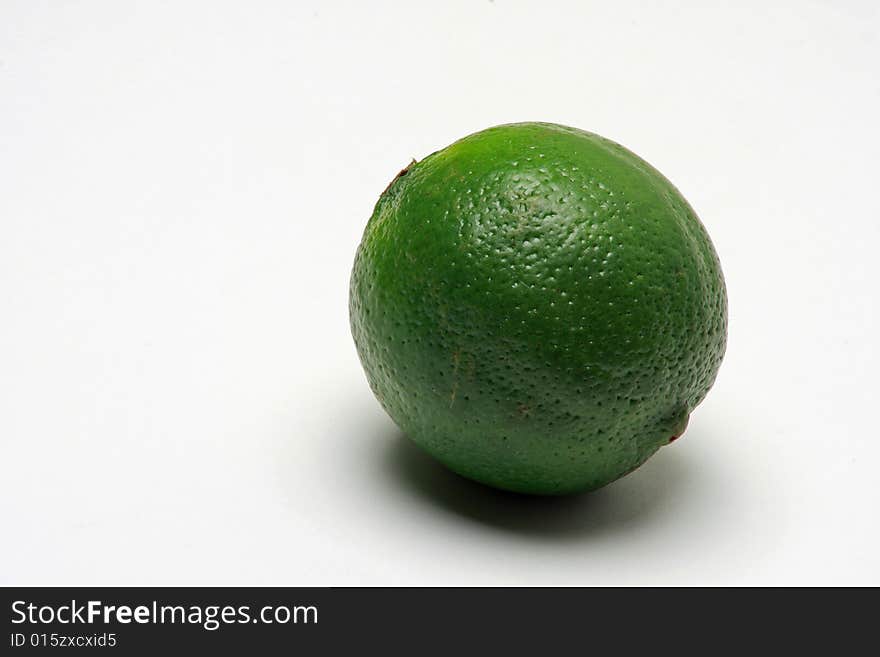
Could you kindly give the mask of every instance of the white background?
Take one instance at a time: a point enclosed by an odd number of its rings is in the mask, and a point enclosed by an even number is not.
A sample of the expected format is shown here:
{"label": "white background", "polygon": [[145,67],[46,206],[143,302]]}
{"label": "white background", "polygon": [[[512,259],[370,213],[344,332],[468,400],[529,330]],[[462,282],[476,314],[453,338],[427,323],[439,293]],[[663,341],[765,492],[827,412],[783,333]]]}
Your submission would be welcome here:
{"label": "white background", "polygon": [[[880,14],[874,2],[472,2],[8,2],[0,14],[0,584],[276,584],[880,584],[880,415],[878,409]],[[715,388],[693,417],[687,435],[635,473],[595,494],[565,499],[531,499],[499,494],[453,477],[405,442],[370,394],[350,337],[347,314],[348,277],[355,249],[377,196],[402,165],[489,125],[522,120],[556,121],[597,132],[630,147],[669,176],[699,212],[720,254],[729,287],[730,345]]]}

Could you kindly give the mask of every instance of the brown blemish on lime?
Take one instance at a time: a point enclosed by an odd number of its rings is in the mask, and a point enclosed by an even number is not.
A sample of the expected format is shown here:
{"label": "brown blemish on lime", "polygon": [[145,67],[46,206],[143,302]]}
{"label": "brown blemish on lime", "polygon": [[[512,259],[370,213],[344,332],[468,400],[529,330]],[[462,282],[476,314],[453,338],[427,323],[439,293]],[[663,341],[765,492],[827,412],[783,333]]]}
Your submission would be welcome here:
{"label": "brown blemish on lime", "polygon": [[397,174],[382,192],[383,195],[402,177],[407,174],[410,168],[417,163],[417,159],[413,158],[410,163],[400,170]]}

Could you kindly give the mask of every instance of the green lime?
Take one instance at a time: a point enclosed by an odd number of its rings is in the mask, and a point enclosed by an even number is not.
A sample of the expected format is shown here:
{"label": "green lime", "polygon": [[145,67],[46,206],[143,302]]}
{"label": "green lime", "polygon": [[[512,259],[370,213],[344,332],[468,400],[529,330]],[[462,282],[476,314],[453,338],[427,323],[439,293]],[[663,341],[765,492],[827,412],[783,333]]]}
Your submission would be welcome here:
{"label": "green lime", "polygon": [[591,133],[545,122],[497,126],[469,136],[403,169],[379,198],[356,255],[350,286],[350,313],[353,336],[371,388],[388,414],[414,442],[458,474],[495,487],[533,494],[560,494],[598,488],[628,473],[684,431],[690,414],[712,386],[726,347],[727,297],[718,257],[701,222],[677,189],[655,169],[622,146]]}

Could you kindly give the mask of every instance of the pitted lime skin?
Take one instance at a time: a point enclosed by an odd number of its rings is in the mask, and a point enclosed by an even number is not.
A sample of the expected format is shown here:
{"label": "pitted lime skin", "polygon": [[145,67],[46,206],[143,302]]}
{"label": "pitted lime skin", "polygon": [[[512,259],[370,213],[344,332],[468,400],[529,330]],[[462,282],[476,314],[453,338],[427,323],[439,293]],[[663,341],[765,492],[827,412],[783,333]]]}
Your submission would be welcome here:
{"label": "pitted lime skin", "polygon": [[350,286],[350,328],[370,386],[384,409],[409,438],[455,472],[493,487],[529,494],[563,494],[599,488],[630,472],[684,431],[690,414],[712,387],[726,348],[727,295],[719,260],[703,224],[678,190],[656,169],[622,146],[592,133],[554,124],[524,123],[499,126],[473,134],[407,167],[392,182],[376,203],[356,255]]}

